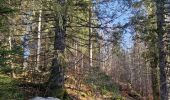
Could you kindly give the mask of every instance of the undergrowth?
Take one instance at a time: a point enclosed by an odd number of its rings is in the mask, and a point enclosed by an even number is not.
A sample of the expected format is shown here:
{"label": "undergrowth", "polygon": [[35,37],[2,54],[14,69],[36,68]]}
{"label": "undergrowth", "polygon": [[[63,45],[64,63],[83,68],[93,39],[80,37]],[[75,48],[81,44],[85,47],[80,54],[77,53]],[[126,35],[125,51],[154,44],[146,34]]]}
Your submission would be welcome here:
{"label": "undergrowth", "polygon": [[86,84],[89,84],[93,89],[95,91],[99,92],[102,97],[107,99],[116,100],[124,100],[124,99],[121,95],[118,87],[117,84],[114,83],[110,76],[107,75],[103,72],[97,67],[94,67],[89,74],[86,79]]}
{"label": "undergrowth", "polygon": [[24,96],[22,92],[19,91],[17,86],[18,82],[18,81],[13,79],[9,77],[4,75],[0,75],[0,100],[23,100]]}

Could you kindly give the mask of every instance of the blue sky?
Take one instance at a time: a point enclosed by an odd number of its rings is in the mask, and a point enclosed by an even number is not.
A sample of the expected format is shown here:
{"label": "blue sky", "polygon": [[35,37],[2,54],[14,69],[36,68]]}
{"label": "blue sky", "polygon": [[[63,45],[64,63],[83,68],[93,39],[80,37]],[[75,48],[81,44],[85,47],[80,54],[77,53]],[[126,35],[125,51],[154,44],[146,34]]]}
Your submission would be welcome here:
{"label": "blue sky", "polygon": [[[129,19],[132,15],[131,11],[133,11],[129,8],[127,7],[129,6],[125,6],[120,2],[119,1],[121,0],[110,0],[110,1],[108,0],[109,2],[102,4],[99,5],[100,11],[99,10],[100,16],[105,17],[114,15],[114,17],[112,18],[106,18],[102,20],[101,19],[102,23],[105,23],[106,21],[113,20],[109,23],[110,25],[111,26],[118,24],[122,24],[122,25],[130,21],[129,20]],[[128,49],[126,48],[131,48],[133,46],[132,35],[132,34],[130,29],[126,29],[123,33],[124,33],[122,37],[121,46],[126,50]]]}

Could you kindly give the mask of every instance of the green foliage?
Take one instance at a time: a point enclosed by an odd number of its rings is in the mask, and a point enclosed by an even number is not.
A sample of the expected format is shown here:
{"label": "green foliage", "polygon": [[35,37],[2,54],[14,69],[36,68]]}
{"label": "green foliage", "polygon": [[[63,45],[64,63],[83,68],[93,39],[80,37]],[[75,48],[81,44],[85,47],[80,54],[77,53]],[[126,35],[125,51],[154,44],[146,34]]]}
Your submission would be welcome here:
{"label": "green foliage", "polygon": [[[14,50],[7,50],[9,49],[3,46],[2,45],[1,43],[0,46],[0,72],[4,74],[9,74],[7,73],[13,72],[11,71],[16,69],[11,69],[10,63],[8,62],[13,62],[11,61],[16,60],[9,56],[11,56],[18,55],[16,56],[24,54],[23,53],[21,46],[14,46],[16,47],[12,49]],[[19,70],[18,68],[17,71]]]}
{"label": "green foliage", "polygon": [[18,66],[14,66],[16,67],[10,71],[15,70],[13,71],[17,74],[22,74],[23,72],[23,68]]}
{"label": "green foliage", "polygon": [[8,29],[6,25],[8,21],[7,22],[8,19],[6,15],[9,14],[13,13],[15,10],[9,7],[9,3],[8,5],[7,0],[0,0],[0,32],[8,31]]}
{"label": "green foliage", "polygon": [[[141,1],[134,3],[134,8],[140,8],[141,10],[141,11],[135,14],[131,19],[131,23],[133,24],[133,28],[134,28],[136,33],[140,33],[140,36],[136,38],[138,38],[144,42],[147,47],[147,48],[143,54],[142,55],[144,58],[148,60],[148,61],[152,59],[152,60],[157,58],[158,56],[157,51],[158,53],[158,48],[156,43],[157,43],[158,40],[156,30],[156,22],[155,24],[156,19],[155,12],[155,8],[153,0],[141,0]],[[141,8],[142,6],[146,9]]]}
{"label": "green foliage", "polygon": [[131,5],[135,8],[138,8],[142,6],[142,1],[139,1],[134,3]]}
{"label": "green foliage", "polygon": [[0,76],[0,100],[23,100],[23,95],[17,88],[16,84],[18,84],[18,82],[14,80],[9,77],[1,75]]}
{"label": "green foliage", "polygon": [[1,66],[0,69],[0,73],[4,74],[8,74],[12,72],[12,70],[10,66]]}
{"label": "green foliage", "polygon": [[17,48],[15,48],[12,50],[10,50],[7,44],[8,40],[5,38],[8,36],[9,28],[9,24],[8,22],[9,18],[9,14],[12,14],[15,10],[11,8],[8,1],[6,0],[0,0],[0,72],[3,73],[8,73],[12,71],[12,69],[11,69],[9,64],[11,63],[8,63],[12,60],[11,56],[8,55],[11,55],[20,54],[20,52],[21,50]]}
{"label": "green foliage", "polygon": [[7,7],[0,7],[0,14],[9,14],[13,12],[14,10]]}

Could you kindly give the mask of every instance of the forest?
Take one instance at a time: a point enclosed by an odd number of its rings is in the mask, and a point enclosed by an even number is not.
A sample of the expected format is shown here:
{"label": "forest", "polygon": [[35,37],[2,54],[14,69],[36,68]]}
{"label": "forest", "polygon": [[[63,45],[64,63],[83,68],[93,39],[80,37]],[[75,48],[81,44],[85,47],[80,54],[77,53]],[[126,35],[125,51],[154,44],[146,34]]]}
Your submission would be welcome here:
{"label": "forest", "polygon": [[170,0],[0,0],[0,100],[170,100]]}

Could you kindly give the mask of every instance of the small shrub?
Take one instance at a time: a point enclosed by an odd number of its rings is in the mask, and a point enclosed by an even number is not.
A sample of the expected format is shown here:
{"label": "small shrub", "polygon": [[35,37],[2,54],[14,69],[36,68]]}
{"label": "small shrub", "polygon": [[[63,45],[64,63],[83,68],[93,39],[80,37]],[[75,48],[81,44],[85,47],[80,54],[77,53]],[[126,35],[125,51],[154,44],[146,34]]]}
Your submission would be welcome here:
{"label": "small shrub", "polygon": [[8,74],[12,72],[12,70],[10,66],[1,66],[0,69],[0,73],[4,74]]}

